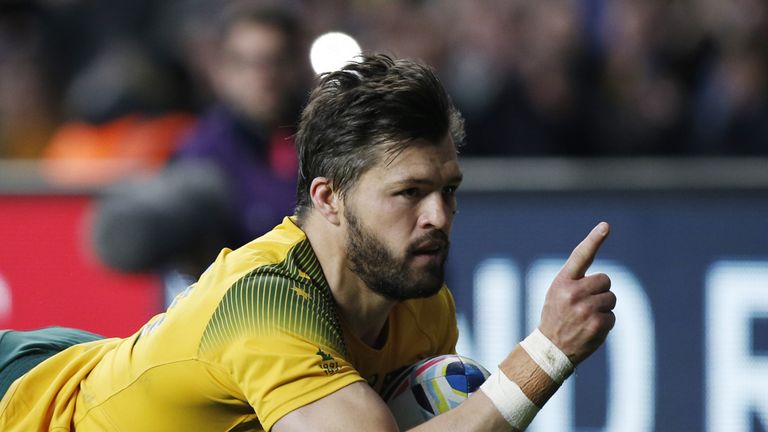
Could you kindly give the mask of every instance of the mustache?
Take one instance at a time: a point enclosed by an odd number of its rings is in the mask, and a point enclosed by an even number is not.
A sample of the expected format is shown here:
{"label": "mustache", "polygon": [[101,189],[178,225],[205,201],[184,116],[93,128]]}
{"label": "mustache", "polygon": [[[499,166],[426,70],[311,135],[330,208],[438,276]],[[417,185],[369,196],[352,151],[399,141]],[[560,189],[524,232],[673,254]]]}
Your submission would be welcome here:
{"label": "mustache", "polygon": [[450,247],[450,242],[447,234],[441,230],[435,229],[423,235],[411,243],[407,250],[408,254],[415,254],[422,251],[433,250],[446,250]]}

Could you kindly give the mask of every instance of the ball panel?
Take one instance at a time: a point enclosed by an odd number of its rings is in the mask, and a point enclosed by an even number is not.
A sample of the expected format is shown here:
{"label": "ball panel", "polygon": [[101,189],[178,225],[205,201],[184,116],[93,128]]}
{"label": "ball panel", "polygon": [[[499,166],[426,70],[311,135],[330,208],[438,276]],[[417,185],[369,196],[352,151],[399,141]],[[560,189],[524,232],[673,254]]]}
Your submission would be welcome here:
{"label": "ball panel", "polygon": [[469,390],[467,377],[464,375],[447,375],[445,378],[451,387],[454,392],[457,392],[466,397]]}
{"label": "ball panel", "polygon": [[421,408],[426,411],[433,415],[436,414],[431,402],[434,398],[434,395],[427,395],[425,392],[429,390],[423,386],[417,386],[419,385],[410,387],[410,388],[416,401]]}
{"label": "ball panel", "polygon": [[446,365],[444,376],[462,376],[465,374],[465,370],[464,363],[457,359]]}

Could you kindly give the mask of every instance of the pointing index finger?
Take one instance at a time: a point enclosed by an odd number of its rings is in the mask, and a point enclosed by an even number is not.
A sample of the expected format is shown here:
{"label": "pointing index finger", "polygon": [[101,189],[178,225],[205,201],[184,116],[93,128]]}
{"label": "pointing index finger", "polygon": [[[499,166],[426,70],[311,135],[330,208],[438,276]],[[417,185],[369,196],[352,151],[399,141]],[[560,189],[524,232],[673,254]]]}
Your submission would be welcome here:
{"label": "pointing index finger", "polygon": [[585,274],[592,263],[596,254],[604,240],[608,236],[610,229],[609,223],[604,222],[600,222],[587,236],[582,242],[578,244],[569,257],[558,275],[573,280],[581,279]]}

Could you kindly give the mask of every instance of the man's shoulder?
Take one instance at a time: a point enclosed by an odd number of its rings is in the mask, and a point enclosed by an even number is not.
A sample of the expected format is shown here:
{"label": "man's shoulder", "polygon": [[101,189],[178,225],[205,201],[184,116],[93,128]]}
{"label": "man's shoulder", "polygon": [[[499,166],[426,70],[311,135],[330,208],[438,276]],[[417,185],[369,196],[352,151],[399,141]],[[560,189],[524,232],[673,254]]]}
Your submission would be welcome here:
{"label": "man's shoulder", "polygon": [[309,247],[306,235],[293,221],[291,217],[285,217],[281,223],[265,234],[232,251],[226,251],[224,261],[235,265],[241,263],[257,271],[260,267],[279,265],[285,262],[291,255],[296,253],[295,249],[302,249]]}
{"label": "man's shoulder", "polygon": [[[239,335],[256,334],[267,336],[291,335],[333,348],[340,353],[345,352],[341,329],[336,315],[335,304],[322,274],[322,270],[306,237],[290,219],[286,218],[282,224],[266,235],[233,252],[219,264],[218,272],[228,265],[241,268],[245,262],[251,270],[241,273],[228,287],[209,323],[204,336],[203,351]],[[227,264],[228,259],[234,263]],[[222,339],[223,334],[229,335]]]}
{"label": "man's shoulder", "polygon": [[283,222],[270,232],[241,248],[243,254],[252,260],[252,269],[230,288],[247,287],[268,292],[275,292],[284,298],[279,299],[287,304],[312,304],[314,308],[333,308],[333,300],[318,260],[305,234],[290,217],[286,217]]}
{"label": "man's shoulder", "polygon": [[[297,263],[296,255],[315,257],[304,234],[287,216],[282,223],[266,234],[234,250],[224,249],[209,268],[201,276],[198,282],[196,291],[208,293],[216,292],[218,295],[207,294],[206,297],[217,303],[220,308],[223,301],[232,301],[232,297],[244,291],[250,292],[269,293],[278,290],[285,290],[287,285],[301,285],[310,279]],[[250,302],[266,300],[249,298]]]}

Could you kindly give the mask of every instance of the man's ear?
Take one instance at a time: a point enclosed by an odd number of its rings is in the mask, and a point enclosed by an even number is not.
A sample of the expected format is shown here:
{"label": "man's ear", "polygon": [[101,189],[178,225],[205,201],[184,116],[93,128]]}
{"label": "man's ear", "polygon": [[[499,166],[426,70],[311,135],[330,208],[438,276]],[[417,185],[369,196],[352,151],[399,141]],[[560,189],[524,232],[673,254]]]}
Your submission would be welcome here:
{"label": "man's ear", "polygon": [[340,210],[339,200],[337,195],[334,191],[329,179],[324,177],[317,177],[312,180],[309,191],[312,202],[315,210],[333,225],[340,225],[340,220],[339,214]]}

